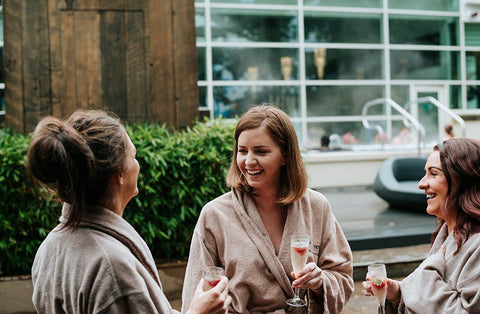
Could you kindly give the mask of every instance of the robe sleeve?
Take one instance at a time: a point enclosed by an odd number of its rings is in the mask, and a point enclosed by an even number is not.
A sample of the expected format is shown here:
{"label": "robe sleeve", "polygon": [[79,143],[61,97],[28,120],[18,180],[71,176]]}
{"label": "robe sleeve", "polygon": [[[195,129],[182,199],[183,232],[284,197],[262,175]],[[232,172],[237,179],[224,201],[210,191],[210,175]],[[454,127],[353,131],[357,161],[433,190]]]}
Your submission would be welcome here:
{"label": "robe sleeve", "polygon": [[480,261],[479,250],[476,250],[475,254],[470,256],[468,260],[464,265],[461,273],[458,279],[456,287],[452,286],[450,279],[445,277],[446,263],[444,255],[439,252],[432,255],[423,262],[417,270],[400,283],[401,294],[402,298],[399,311],[405,309],[405,312],[424,312],[428,308],[430,313],[480,313],[480,291],[479,287],[480,277],[480,273],[479,269]]}
{"label": "robe sleeve", "polygon": [[341,313],[346,303],[349,299],[354,289],[352,258],[350,247],[338,223],[331,212],[330,217],[324,227],[325,231],[324,234],[328,235],[321,245],[317,265],[323,270],[322,275],[323,283],[320,295],[315,294],[313,291],[309,291],[311,304],[310,313]]}
{"label": "robe sleeve", "polygon": [[216,266],[215,262],[217,259],[216,249],[212,248],[207,248],[206,243],[215,243],[215,239],[209,242],[204,241],[199,224],[195,229],[192,239],[191,244],[184,282],[182,294],[182,313],[187,311],[192,300],[198,283],[201,279],[204,268],[210,266]]}

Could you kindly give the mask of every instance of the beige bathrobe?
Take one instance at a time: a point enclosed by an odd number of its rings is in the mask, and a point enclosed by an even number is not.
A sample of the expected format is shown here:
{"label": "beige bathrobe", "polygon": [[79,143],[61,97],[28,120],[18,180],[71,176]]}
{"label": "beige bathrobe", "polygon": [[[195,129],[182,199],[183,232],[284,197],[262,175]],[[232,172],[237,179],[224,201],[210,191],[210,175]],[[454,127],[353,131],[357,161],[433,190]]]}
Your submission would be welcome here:
{"label": "beige bathrobe", "polygon": [[[228,288],[232,301],[229,312],[234,313],[307,313],[307,308],[289,308],[285,301],[295,295],[290,283],[294,280],[290,275],[292,271],[290,255],[290,240],[293,233],[304,232],[311,237],[311,255],[323,271],[322,275],[323,281],[322,293],[320,297],[308,290],[309,313],[340,313],[353,291],[352,266],[352,253],[341,229],[331,211],[329,203],[323,195],[309,189],[302,198],[289,207],[280,249],[277,257],[270,238],[256,209],[253,198],[234,189],[210,202],[203,208],[194,231],[183,290],[183,309],[189,306],[203,270],[206,266],[216,265],[223,267],[229,280]],[[305,290],[301,290],[301,294],[305,295]]]}
{"label": "beige bathrobe", "polygon": [[388,313],[446,313],[450,314],[467,313],[480,313],[480,233],[474,234],[465,242],[457,253],[452,255],[458,249],[452,233],[448,234],[446,223],[441,229],[425,261],[412,273],[400,283],[401,297],[399,307],[387,301]]}
{"label": "beige bathrobe", "polygon": [[[133,227],[120,216],[105,208],[92,206],[82,221],[79,228],[74,231],[58,230],[62,223],[49,233],[37,252],[32,269],[33,289],[33,302],[38,313],[54,314],[59,313],[179,313],[172,309],[167,299],[163,293],[155,262],[147,245]],[[70,205],[64,204],[61,221],[69,214]]]}

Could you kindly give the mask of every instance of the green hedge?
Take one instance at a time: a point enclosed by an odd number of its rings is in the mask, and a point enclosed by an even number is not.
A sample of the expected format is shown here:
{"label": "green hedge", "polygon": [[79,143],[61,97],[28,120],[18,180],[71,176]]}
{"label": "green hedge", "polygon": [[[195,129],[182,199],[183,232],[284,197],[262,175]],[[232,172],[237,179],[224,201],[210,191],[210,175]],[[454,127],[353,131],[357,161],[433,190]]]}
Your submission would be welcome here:
{"label": "green hedge", "polygon": [[[155,258],[160,261],[165,261],[184,258],[188,253],[191,235],[199,213],[205,203],[226,191],[225,176],[232,156],[234,125],[223,120],[218,119],[197,123],[191,128],[181,131],[173,131],[165,126],[154,124],[135,124],[127,125],[127,130],[137,149],[137,159],[140,164],[140,174],[138,180],[139,195],[130,201],[124,213],[124,218],[131,223],[142,236],[150,247]],[[28,274],[36,251],[48,232],[56,225],[60,210],[60,204],[40,196],[34,189],[31,180],[25,173],[26,153],[31,137],[0,130],[0,191],[0,275]]]}

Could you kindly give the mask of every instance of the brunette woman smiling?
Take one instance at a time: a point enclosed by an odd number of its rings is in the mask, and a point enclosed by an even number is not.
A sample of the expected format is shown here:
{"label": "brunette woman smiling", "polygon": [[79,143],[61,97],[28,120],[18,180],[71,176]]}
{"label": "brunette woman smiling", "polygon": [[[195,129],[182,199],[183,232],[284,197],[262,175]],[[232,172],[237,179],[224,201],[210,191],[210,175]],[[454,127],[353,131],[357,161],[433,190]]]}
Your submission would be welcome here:
{"label": "brunette woman smiling", "polygon": [[[238,121],[235,132],[234,153],[226,181],[232,190],[205,205],[194,231],[184,285],[183,307],[192,304],[193,288],[200,279],[201,270],[207,266],[219,266],[225,269],[225,273],[229,280],[229,291],[232,301],[229,312],[240,313],[340,313],[353,291],[352,266],[352,253],[343,233],[332,212],[328,201],[322,194],[307,188],[307,177],[293,124],[285,113],[276,107],[265,105],[251,108]],[[299,232],[310,238],[310,260],[298,273],[294,274],[291,261],[291,237]],[[292,286],[300,289],[302,298],[308,297],[308,307],[293,308],[285,302],[294,296]]]}
{"label": "brunette woman smiling", "polygon": [[[480,141],[467,138],[453,138],[435,146],[425,165],[425,176],[419,181],[419,188],[425,191],[427,199],[426,212],[437,217],[440,225],[433,235],[434,241],[426,259],[414,272],[401,281],[387,280],[387,313],[480,313]],[[371,295],[370,282],[364,282],[365,294]]]}

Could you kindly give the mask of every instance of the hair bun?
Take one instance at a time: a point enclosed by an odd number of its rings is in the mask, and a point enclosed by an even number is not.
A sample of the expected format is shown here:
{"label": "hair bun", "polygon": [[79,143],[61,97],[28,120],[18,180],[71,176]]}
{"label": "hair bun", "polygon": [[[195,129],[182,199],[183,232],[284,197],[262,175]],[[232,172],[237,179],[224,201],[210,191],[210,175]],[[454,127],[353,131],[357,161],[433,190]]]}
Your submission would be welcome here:
{"label": "hair bun", "polygon": [[60,184],[71,184],[73,179],[70,174],[80,171],[84,171],[91,172],[94,162],[94,157],[92,152],[83,137],[72,127],[58,119],[53,117],[47,117],[40,122],[37,126],[34,133],[34,139],[29,148],[28,154],[29,166],[31,173],[40,181],[48,185],[57,183]]}

